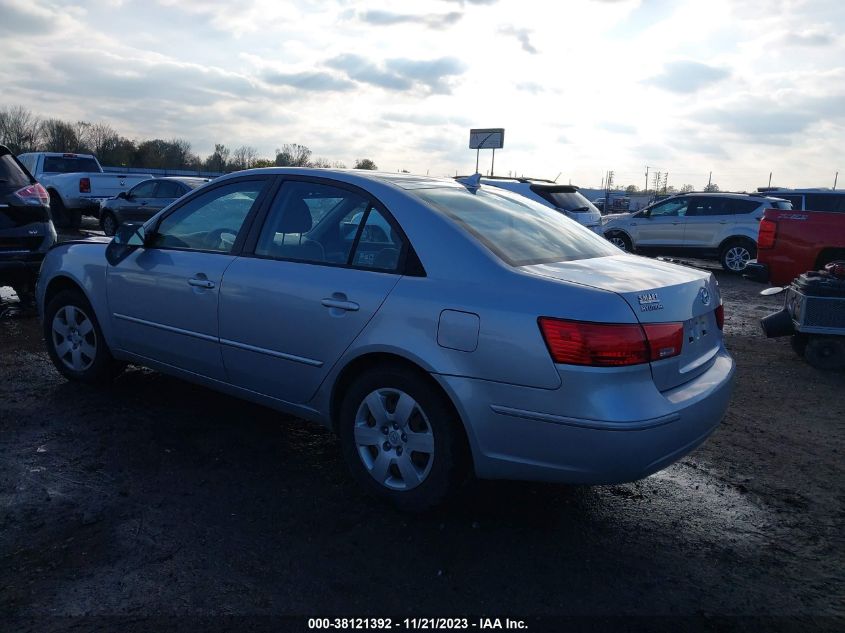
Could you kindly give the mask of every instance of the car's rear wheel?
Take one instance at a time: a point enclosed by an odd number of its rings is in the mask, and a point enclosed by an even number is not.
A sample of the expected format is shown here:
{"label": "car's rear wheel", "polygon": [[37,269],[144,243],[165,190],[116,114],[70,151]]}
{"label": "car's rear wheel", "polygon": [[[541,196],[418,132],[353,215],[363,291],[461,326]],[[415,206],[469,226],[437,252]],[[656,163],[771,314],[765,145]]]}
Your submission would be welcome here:
{"label": "car's rear wheel", "polygon": [[43,326],[47,351],[55,367],[68,379],[89,383],[108,382],[124,367],[114,360],[107,346],[93,309],[82,293],[75,290],[64,290],[51,299],[45,311]]}
{"label": "car's rear wheel", "polygon": [[103,212],[100,221],[101,228],[106,236],[114,236],[118,227],[117,221],[114,215],[110,212]]}
{"label": "car's rear wheel", "polygon": [[345,458],[355,479],[371,493],[405,510],[422,511],[441,503],[458,487],[466,475],[467,451],[459,419],[443,394],[423,376],[402,366],[390,366],[365,372],[349,386],[339,409],[338,428]]}
{"label": "car's rear wheel", "polygon": [[56,228],[63,228],[78,229],[81,225],[82,214],[80,210],[76,209],[67,209],[59,196],[55,191],[50,191],[50,211],[53,222]]}
{"label": "car's rear wheel", "polygon": [[755,244],[748,240],[743,240],[733,240],[725,244],[721,250],[720,255],[720,263],[725,270],[732,273],[738,274],[744,271],[749,261],[755,258],[757,250]]}
{"label": "car's rear wheel", "polygon": [[607,233],[605,237],[613,244],[624,251],[632,252],[633,248],[631,240],[626,234],[619,231],[612,231]]}

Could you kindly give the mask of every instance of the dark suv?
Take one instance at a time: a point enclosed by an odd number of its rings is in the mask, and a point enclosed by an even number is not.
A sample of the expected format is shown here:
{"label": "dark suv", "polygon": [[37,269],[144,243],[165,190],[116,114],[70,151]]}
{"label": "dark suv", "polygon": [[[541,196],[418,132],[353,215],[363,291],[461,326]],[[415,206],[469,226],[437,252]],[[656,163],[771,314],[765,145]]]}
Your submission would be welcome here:
{"label": "dark suv", "polygon": [[49,194],[32,176],[7,147],[0,145],[0,286],[12,286],[23,303],[32,298],[40,265],[46,251],[56,243],[57,235],[49,213]]}

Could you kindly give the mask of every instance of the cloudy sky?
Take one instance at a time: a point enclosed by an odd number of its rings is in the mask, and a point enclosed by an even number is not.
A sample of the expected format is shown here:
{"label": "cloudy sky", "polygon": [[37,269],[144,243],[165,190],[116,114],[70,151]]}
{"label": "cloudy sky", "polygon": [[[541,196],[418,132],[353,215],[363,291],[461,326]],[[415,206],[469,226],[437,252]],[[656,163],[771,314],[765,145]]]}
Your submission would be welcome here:
{"label": "cloudy sky", "polygon": [[[304,143],[318,156],[350,163],[369,156],[383,169],[443,175],[473,171],[476,154],[467,148],[470,127],[506,127],[505,148],[496,154],[495,174],[517,173],[598,187],[605,170],[615,170],[617,183],[644,185],[644,170],[669,172],[669,184],[705,186],[710,171],[721,188],[747,189],[765,185],[772,170],[774,184],[786,186],[832,186],[835,171],[845,166],[845,4],[839,0],[413,0],[375,0],[89,0],[0,0],[0,106],[23,104],[42,116],[108,122],[130,138],[186,137],[199,154],[208,154],[216,142],[253,145],[268,158],[283,143]],[[482,170],[489,168],[489,151],[482,156]]]}

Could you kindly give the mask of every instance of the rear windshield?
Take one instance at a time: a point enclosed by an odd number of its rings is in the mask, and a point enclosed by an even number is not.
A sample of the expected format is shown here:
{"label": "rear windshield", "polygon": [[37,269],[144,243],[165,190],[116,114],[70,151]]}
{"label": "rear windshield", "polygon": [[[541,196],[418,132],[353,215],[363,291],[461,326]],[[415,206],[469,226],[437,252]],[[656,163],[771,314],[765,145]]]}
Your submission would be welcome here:
{"label": "rear windshield", "polygon": [[532,187],[533,191],[556,207],[571,213],[576,213],[593,212],[598,213],[598,209],[587,199],[583,195],[576,191],[570,192],[547,190],[541,187]]}
{"label": "rear windshield", "polygon": [[5,154],[0,156],[0,190],[5,192],[22,188],[30,184],[30,180],[14,159],[11,154]]}
{"label": "rear windshield", "polygon": [[203,180],[184,180],[179,182],[181,182],[185,185],[191,190],[195,189],[202,185],[206,184],[209,181]]}
{"label": "rear windshield", "polygon": [[475,191],[453,188],[420,189],[409,192],[454,220],[502,260],[513,266],[576,260],[619,254],[618,250],[601,237],[554,210],[520,196],[498,189],[482,187]]}
{"label": "rear windshield", "polygon": [[42,171],[45,173],[64,173],[93,172],[98,173],[101,171],[97,163],[93,158],[79,157],[49,156],[44,157],[44,166]]}
{"label": "rear windshield", "polygon": [[845,213],[845,194],[837,193],[808,193],[804,195],[806,199],[805,206],[806,210],[811,211],[819,211],[828,212]]}

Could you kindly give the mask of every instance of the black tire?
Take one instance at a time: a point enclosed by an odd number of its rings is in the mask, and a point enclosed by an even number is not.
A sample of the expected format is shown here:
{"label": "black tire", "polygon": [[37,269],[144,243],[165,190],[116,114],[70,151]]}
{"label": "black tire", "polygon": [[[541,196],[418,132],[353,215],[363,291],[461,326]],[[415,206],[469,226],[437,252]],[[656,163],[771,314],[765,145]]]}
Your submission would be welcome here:
{"label": "black tire", "polygon": [[[58,371],[68,379],[91,384],[110,382],[126,365],[115,361],[107,346],[93,308],[81,292],[76,290],[65,290],[58,293],[47,305],[44,316],[43,333],[47,350],[51,360]],[[82,365],[77,370],[69,365],[74,355],[72,349],[63,353],[57,347],[66,342],[72,345],[71,336],[64,336],[55,332],[53,326],[56,319],[72,327],[64,312],[58,317],[59,312],[71,307],[76,315],[81,314],[92,326],[88,332],[73,334],[79,342]],[[85,350],[93,346],[94,352],[86,356]],[[86,322],[76,318],[76,325]]]}
{"label": "black tire", "polygon": [[795,333],[790,338],[790,342],[793,350],[798,356],[803,357],[807,346],[808,338],[807,336],[799,333]]}
{"label": "black tire", "polygon": [[757,248],[755,243],[751,240],[739,238],[730,240],[723,245],[719,254],[719,260],[724,270],[733,274],[742,274],[748,262],[757,257]]}
{"label": "black tire", "polygon": [[631,240],[624,232],[618,231],[609,231],[605,236],[607,240],[623,250],[627,252],[633,252],[633,246]]}
{"label": "black tire", "polygon": [[[427,510],[442,503],[459,488],[468,473],[469,453],[461,423],[452,407],[441,391],[419,372],[397,365],[387,365],[364,373],[351,383],[343,397],[338,413],[337,426],[345,459],[354,478],[369,493],[390,503],[401,510],[419,512]],[[387,450],[377,447],[360,447],[355,435],[360,411],[364,411],[365,399],[375,393],[389,393],[393,390],[403,392],[412,398],[418,406],[408,425],[408,429],[419,429],[418,425],[428,428],[433,436],[433,452],[427,457],[432,460],[429,467],[425,454],[417,453],[411,448],[407,449],[405,459],[422,458],[419,467],[427,470],[422,482],[409,489],[398,490],[388,486],[387,482],[378,481],[364,462],[362,453],[375,450],[380,457],[383,453],[391,462],[386,476],[404,482],[398,462],[405,437],[402,426],[398,429],[401,436],[398,447]],[[379,431],[377,422],[371,416],[369,429]],[[393,430],[386,424],[384,428],[390,429],[390,436],[385,432],[385,441],[394,436]],[[389,412],[388,397],[381,399]]]}
{"label": "black tire", "polygon": [[50,190],[50,211],[51,217],[56,228],[70,228],[70,219],[67,213],[67,211],[61,199],[56,192]]}
{"label": "black tire", "polygon": [[811,336],[807,342],[804,352],[804,359],[812,366],[821,370],[835,370],[845,368],[845,338],[837,336]]}
{"label": "black tire", "polygon": [[116,218],[112,212],[102,212],[100,219],[100,226],[106,236],[114,236],[119,225]]}

